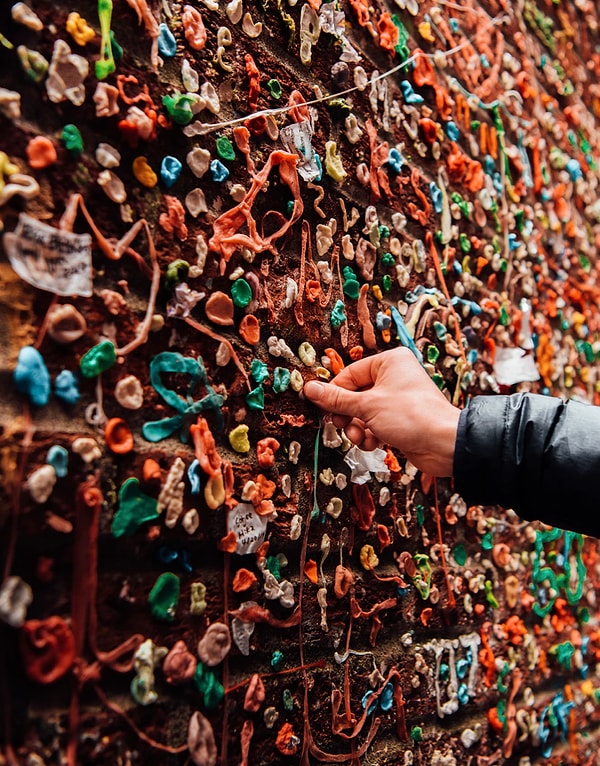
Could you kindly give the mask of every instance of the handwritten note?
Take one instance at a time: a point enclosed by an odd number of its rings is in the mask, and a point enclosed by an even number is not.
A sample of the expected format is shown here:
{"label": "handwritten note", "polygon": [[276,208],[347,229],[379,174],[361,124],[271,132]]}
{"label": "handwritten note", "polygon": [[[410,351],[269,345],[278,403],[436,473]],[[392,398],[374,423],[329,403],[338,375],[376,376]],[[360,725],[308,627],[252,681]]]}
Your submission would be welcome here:
{"label": "handwritten note", "polygon": [[317,163],[315,154],[311,143],[312,133],[312,129],[309,121],[304,120],[299,123],[292,123],[281,128],[280,131],[280,139],[288,152],[298,154],[302,161],[297,164],[297,168],[298,172],[303,179],[307,181],[311,181],[318,177],[321,171]]}
{"label": "handwritten note", "polygon": [[267,517],[260,516],[255,511],[253,506],[248,503],[239,503],[228,515],[228,531],[235,533],[237,542],[236,553],[243,555],[244,554],[255,552],[265,539],[267,526]]}
{"label": "handwritten note", "polygon": [[79,296],[88,297],[92,295],[92,275],[91,236],[87,234],[77,234],[52,227],[22,212],[15,230],[4,235],[5,248],[12,267],[23,280],[36,287],[63,296]]}

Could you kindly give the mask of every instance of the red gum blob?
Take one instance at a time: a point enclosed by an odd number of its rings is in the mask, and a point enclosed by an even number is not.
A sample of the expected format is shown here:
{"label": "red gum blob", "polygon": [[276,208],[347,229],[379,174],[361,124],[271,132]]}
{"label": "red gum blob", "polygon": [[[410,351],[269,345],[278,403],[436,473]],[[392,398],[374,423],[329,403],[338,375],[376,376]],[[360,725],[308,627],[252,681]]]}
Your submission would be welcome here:
{"label": "red gum blob", "polygon": [[233,591],[237,593],[247,591],[257,580],[256,575],[249,570],[241,567],[236,573],[233,579],[232,586]]}
{"label": "red gum blob", "polygon": [[129,426],[122,418],[110,418],[106,424],[104,434],[107,447],[115,454],[126,454],[132,451],[134,447],[133,435]]}
{"label": "red gum blob", "polygon": [[250,132],[246,126],[237,126],[233,128],[233,137],[238,149],[246,158],[246,167],[249,174],[253,175],[255,168],[254,162],[250,155],[250,144],[249,146]]}
{"label": "red gum blob", "polygon": [[275,461],[275,452],[280,448],[280,444],[274,437],[266,437],[258,442],[256,447],[257,461],[261,468],[269,468],[273,466]]}
{"label": "red gum blob", "polygon": [[298,123],[309,119],[309,112],[304,98],[299,90],[293,90],[290,95],[288,102],[288,106],[291,107],[288,113],[293,122]]}
{"label": "red gum blob", "polygon": [[184,29],[184,35],[189,46],[193,49],[199,51],[203,49],[207,40],[207,32],[202,19],[200,12],[196,9],[189,5],[185,5],[181,19],[181,22]]}
{"label": "red gum blob", "polygon": [[449,180],[453,184],[459,185],[463,184],[472,192],[480,191],[484,185],[484,175],[481,163],[471,159],[464,154],[456,143],[451,142],[451,152],[447,155],[446,160]]}
{"label": "red gum blob", "polygon": [[244,341],[250,345],[257,345],[260,340],[260,325],[258,320],[253,314],[247,314],[241,321],[238,330],[239,334]]}
{"label": "red gum blob", "polygon": [[57,153],[53,142],[48,138],[44,136],[37,136],[29,141],[26,148],[26,153],[30,167],[34,169],[42,169],[54,164],[57,160]]}
{"label": "red gum blob", "polygon": [[240,766],[248,766],[248,761],[251,743],[254,733],[254,725],[252,720],[246,719],[243,724],[240,736],[240,745],[241,755]]}
{"label": "red gum blob", "polygon": [[[297,155],[277,150],[271,153],[266,163],[253,179],[251,188],[240,203],[217,218],[213,225],[213,235],[209,241],[209,250],[221,254],[220,269],[221,276],[225,273],[226,264],[237,250],[245,247],[255,253],[267,250],[276,253],[274,241],[284,235],[288,230],[302,215],[303,205],[296,166]],[[265,237],[259,234],[256,222],[251,213],[253,203],[266,182],[271,170],[278,165],[281,180],[288,186],[294,198],[294,206],[290,219],[283,219],[281,227],[271,234]],[[237,233],[241,228],[247,226],[248,234]]]}
{"label": "red gum blob", "polygon": [[74,663],[75,657],[75,640],[70,626],[60,616],[52,616],[43,620],[30,620],[24,623],[21,629],[20,640],[20,648],[24,663],[25,670],[29,678],[39,683],[46,684],[52,683],[67,673]]}
{"label": "red gum blob", "polygon": [[360,26],[370,26],[369,15],[369,5],[368,0],[350,0],[350,4],[352,7],[357,17],[358,22]]}
{"label": "red gum blob", "polygon": [[375,514],[375,505],[367,484],[352,484],[352,493],[358,517],[356,523],[359,530],[364,531],[368,531],[371,527]]}
{"label": "red gum blob", "polygon": [[334,582],[334,593],[337,599],[343,598],[348,592],[354,581],[353,573],[342,565],[338,564],[335,571]]}
{"label": "red gum blob", "polygon": [[161,472],[160,467],[156,460],[151,458],[147,458],[144,462],[142,472],[144,482],[150,482],[160,480],[161,476]]}
{"label": "red gum blob", "polygon": [[244,58],[246,71],[249,82],[248,99],[249,105],[253,111],[256,111],[260,94],[260,73],[253,58],[250,54],[246,54]]}
{"label": "red gum blob", "polygon": [[264,702],[266,697],[264,684],[259,674],[255,673],[251,677],[244,701],[244,710],[252,713],[256,713]]}
{"label": "red gum blob", "polygon": [[284,723],[278,733],[276,739],[276,747],[282,754],[290,756],[295,754],[298,749],[299,738],[296,736],[290,723]]}
{"label": "red gum blob", "polygon": [[176,235],[182,241],[186,239],[188,235],[188,229],[185,223],[185,210],[180,200],[175,197],[169,195],[165,195],[164,199],[167,206],[167,212],[160,213],[159,220],[159,224],[162,229],[167,232]]}
{"label": "red gum blob", "polygon": [[424,139],[430,146],[438,139],[438,123],[429,118],[421,118],[419,121],[419,126]]}
{"label": "red gum blob", "polygon": [[381,15],[377,23],[377,29],[379,36],[379,46],[385,50],[393,52],[395,47],[398,43],[399,35],[398,29],[392,20],[391,15],[387,12],[381,13]]}
{"label": "red gum blob", "polygon": [[391,544],[391,540],[388,529],[385,525],[379,524],[377,526],[377,532],[378,540],[380,548],[380,552],[382,551]]}
{"label": "red gum blob", "polygon": [[197,667],[197,660],[189,650],[183,640],[178,640],[173,646],[165,658],[162,667],[163,673],[167,682],[174,685],[181,684],[193,677]]}
{"label": "red gum blob", "polygon": [[217,543],[217,548],[223,552],[230,553],[235,553],[237,546],[237,539],[234,531],[232,530],[224,537]]}
{"label": "red gum blob", "polygon": [[331,365],[331,370],[335,376],[336,375],[343,370],[345,366],[343,360],[335,349],[331,348],[326,348],[325,351],[326,356],[329,358]]}
{"label": "red gum blob", "polygon": [[310,582],[314,584],[318,584],[318,570],[316,562],[312,558],[305,562],[304,573]]}
{"label": "red gum blob", "polygon": [[367,300],[367,296],[369,288],[368,283],[361,286],[357,303],[357,313],[358,321],[361,327],[364,345],[371,350],[377,348],[377,343],[374,328],[370,316]]}
{"label": "red gum blob", "polygon": [[132,75],[117,75],[117,87],[121,100],[128,105],[132,105],[140,103],[144,103],[154,110],[155,106],[149,93],[149,88],[147,84],[143,84],[141,91],[134,96],[128,96],[125,92],[125,84],[129,83],[139,85],[138,78]]}
{"label": "red gum blob", "polygon": [[414,203],[410,202],[408,205],[408,211],[410,216],[415,220],[419,222],[422,226],[426,226],[429,216],[431,210],[431,206],[426,196],[419,187],[420,174],[417,168],[413,167],[410,178],[411,184],[416,195],[422,205],[423,209],[419,209]]}
{"label": "red gum blob", "polygon": [[234,324],[233,313],[234,315],[234,305],[232,299],[226,294],[220,291],[216,291],[210,295],[205,304],[205,312],[208,319],[215,324],[222,326],[229,326]]}
{"label": "red gum blob", "polygon": [[266,623],[272,627],[281,628],[287,628],[297,626],[301,621],[301,609],[298,605],[294,610],[291,615],[284,619],[279,619],[273,616],[269,610],[257,605],[253,605],[230,611],[230,615],[239,619],[244,622]]}
{"label": "red gum blob", "polygon": [[387,159],[389,152],[389,146],[387,140],[378,144],[378,139],[377,130],[369,118],[364,125],[369,138],[370,148],[370,172],[369,176],[372,201],[378,201],[381,197],[380,183],[384,187],[384,191],[391,197],[391,192],[386,174],[382,167]]}
{"label": "red gum blob", "polygon": [[216,449],[215,441],[205,418],[198,416],[197,423],[190,426],[190,433],[194,444],[195,456],[198,460],[201,468],[207,475],[213,477],[218,476],[221,472],[221,458]]}
{"label": "red gum blob", "polygon": [[419,87],[427,85],[428,86],[434,87],[436,83],[435,76],[435,71],[433,66],[428,58],[420,48],[416,48],[413,53],[413,57],[415,58],[414,68],[412,74],[413,83]]}

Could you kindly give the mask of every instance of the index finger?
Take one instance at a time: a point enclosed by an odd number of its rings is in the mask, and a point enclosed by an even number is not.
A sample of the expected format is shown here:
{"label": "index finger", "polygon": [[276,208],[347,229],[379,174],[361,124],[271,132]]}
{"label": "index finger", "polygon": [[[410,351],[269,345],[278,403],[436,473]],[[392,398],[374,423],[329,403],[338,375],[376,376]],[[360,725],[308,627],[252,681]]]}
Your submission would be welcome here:
{"label": "index finger", "polygon": [[381,366],[381,355],[377,354],[372,356],[366,357],[354,362],[339,372],[331,382],[331,383],[352,391],[358,391],[372,387],[375,382],[378,372]]}

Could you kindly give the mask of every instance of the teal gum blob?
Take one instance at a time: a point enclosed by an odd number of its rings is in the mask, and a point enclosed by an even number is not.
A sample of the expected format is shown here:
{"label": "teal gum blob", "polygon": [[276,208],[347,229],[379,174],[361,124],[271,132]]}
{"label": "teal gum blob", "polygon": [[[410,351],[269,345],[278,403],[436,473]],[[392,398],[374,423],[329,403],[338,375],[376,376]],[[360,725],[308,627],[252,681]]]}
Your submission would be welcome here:
{"label": "teal gum blob", "polygon": [[67,450],[60,445],[52,445],[47,453],[46,462],[53,467],[58,478],[64,478],[68,472],[68,460],[69,454]]}
{"label": "teal gum blob", "polygon": [[40,352],[32,346],[21,347],[18,357],[16,367],[13,374],[14,383],[18,391],[28,396],[32,404],[39,406],[45,406],[48,402],[50,394],[50,375]]}
{"label": "teal gum blob", "polygon": [[143,523],[155,520],[159,517],[157,506],[157,500],[143,493],[139,486],[139,480],[132,476],[121,485],[118,497],[118,507],[112,521],[111,532],[115,538],[133,534]]}
{"label": "teal gum blob", "polygon": [[264,391],[262,385],[259,385],[251,391],[246,395],[246,402],[249,408],[256,411],[260,410],[264,410]]}
{"label": "teal gum blob", "polygon": [[347,319],[344,309],[344,303],[339,299],[334,306],[330,316],[330,321],[331,325],[334,329],[338,329]]}
{"label": "teal gum blob", "polygon": [[231,287],[231,295],[234,305],[240,308],[245,308],[252,301],[252,290],[250,285],[244,278],[239,278],[234,281]]}
{"label": "teal gum blob", "polygon": [[253,380],[257,385],[263,383],[269,376],[268,368],[267,364],[256,358],[252,360],[250,373]]}
{"label": "teal gum blob", "polygon": [[75,375],[69,370],[62,370],[55,379],[54,384],[54,391],[57,398],[66,404],[72,405],[78,403],[80,396],[78,381]]}
{"label": "teal gum blob", "polygon": [[167,155],[162,159],[160,169],[160,176],[163,183],[166,188],[169,189],[175,184],[182,172],[183,166],[180,160],[173,156]]}
{"label": "teal gum blob", "polygon": [[159,27],[158,44],[158,48],[161,55],[166,58],[172,58],[176,55],[177,49],[177,42],[175,37],[169,28],[166,23],[161,23]]}
{"label": "teal gum blob", "polygon": [[290,384],[291,380],[291,374],[288,369],[280,367],[276,367],[273,372],[273,391],[278,394],[286,391]]}
{"label": "teal gum blob", "polygon": [[[223,396],[216,393],[210,384],[201,356],[196,359],[184,356],[176,352],[161,352],[154,357],[150,363],[150,383],[162,399],[179,414],[156,421],[143,423],[142,436],[149,441],[157,442],[182,429],[181,437],[184,442],[188,435],[188,428],[184,426],[198,414],[207,410],[212,410],[216,416],[218,427],[222,427],[222,415],[220,409],[224,401]],[[185,397],[166,387],[161,380],[164,373],[169,374],[187,375],[190,381]],[[206,388],[207,394],[199,400],[193,400],[193,393],[200,387]]]}

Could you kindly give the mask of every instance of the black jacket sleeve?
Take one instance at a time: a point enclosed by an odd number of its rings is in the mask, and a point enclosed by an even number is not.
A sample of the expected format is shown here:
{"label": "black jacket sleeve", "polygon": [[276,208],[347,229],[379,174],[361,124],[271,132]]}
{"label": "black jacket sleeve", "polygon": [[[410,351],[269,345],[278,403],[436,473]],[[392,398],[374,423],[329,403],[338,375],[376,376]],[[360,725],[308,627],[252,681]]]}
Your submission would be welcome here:
{"label": "black jacket sleeve", "polygon": [[455,488],[468,504],[496,504],[513,509],[526,519],[538,519],[550,525],[600,537],[600,407],[533,394],[517,394],[509,396],[476,396],[461,413],[454,456],[454,474]]}

